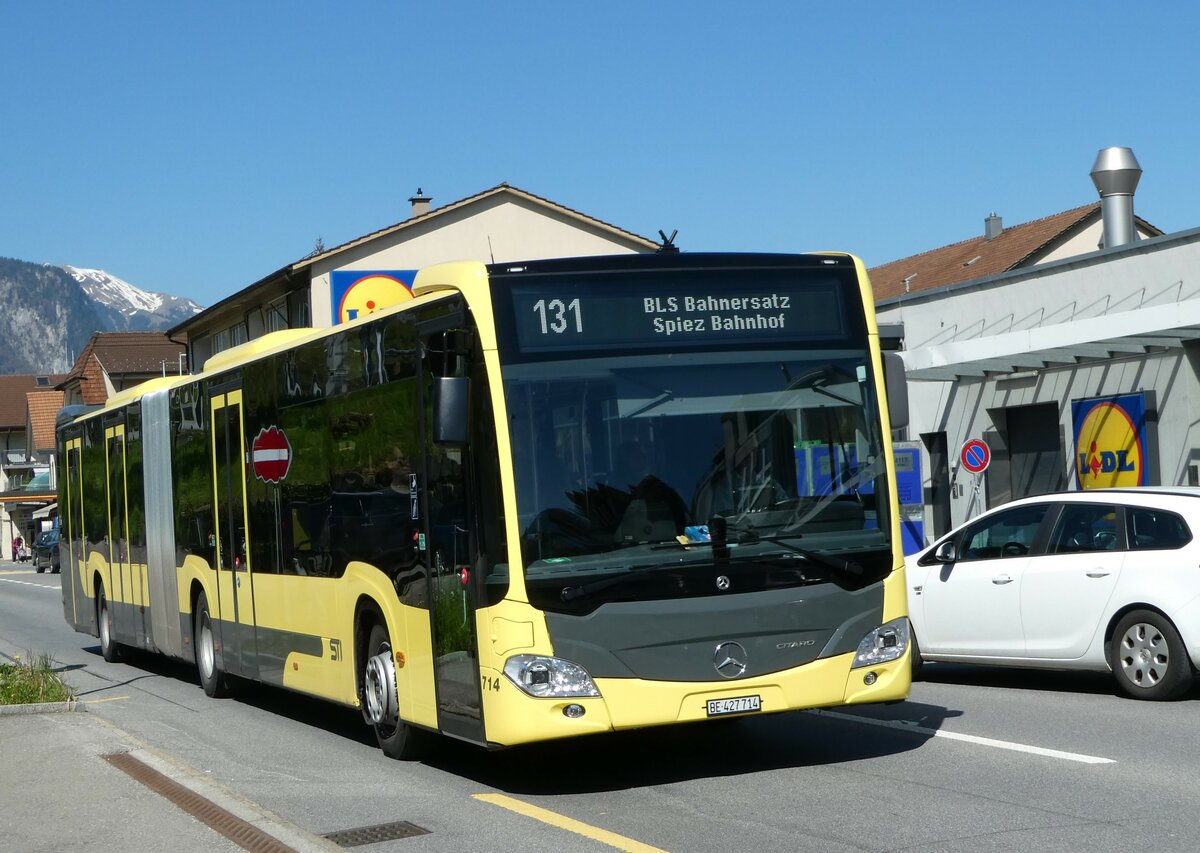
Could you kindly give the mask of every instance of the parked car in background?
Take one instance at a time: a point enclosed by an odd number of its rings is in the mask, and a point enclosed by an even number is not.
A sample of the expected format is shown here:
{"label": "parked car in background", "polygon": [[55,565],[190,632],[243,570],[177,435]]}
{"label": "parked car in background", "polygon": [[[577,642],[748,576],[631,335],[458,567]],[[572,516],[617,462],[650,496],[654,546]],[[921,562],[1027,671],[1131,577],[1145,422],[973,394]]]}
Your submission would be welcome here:
{"label": "parked car in background", "polygon": [[1016,500],[975,518],[906,560],[909,612],[913,633],[914,677],[924,661],[947,661],[1054,669],[1111,670],[1123,692],[1135,698],[1153,700],[1175,699],[1190,689],[1200,658],[1200,488],[1145,487],[1050,494]]}
{"label": "parked car in background", "polygon": [[39,574],[49,567],[54,574],[60,572],[60,561],[59,550],[60,534],[57,528],[40,532],[34,541],[32,549],[32,559],[36,570]]}

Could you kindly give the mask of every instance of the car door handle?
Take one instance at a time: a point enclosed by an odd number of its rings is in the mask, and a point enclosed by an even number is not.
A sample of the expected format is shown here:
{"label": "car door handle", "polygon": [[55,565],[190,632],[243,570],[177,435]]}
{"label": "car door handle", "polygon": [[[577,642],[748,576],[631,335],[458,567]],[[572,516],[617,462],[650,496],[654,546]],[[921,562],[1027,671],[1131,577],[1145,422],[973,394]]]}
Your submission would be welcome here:
{"label": "car door handle", "polygon": [[992,583],[996,585],[1002,585],[1007,584],[1012,582],[1013,578],[1007,575],[1003,575],[1001,576],[997,576],[992,579]]}
{"label": "car door handle", "polygon": [[1087,577],[1095,579],[1106,577],[1111,573],[1104,570],[1097,569],[1097,570],[1086,572]]}

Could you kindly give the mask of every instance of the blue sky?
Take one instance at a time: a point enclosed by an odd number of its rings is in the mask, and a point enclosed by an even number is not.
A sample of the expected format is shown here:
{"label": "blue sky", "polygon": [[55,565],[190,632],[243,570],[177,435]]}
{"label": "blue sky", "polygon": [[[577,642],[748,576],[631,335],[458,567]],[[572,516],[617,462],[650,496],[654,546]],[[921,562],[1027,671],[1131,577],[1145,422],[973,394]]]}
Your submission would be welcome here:
{"label": "blue sky", "polygon": [[506,182],[648,237],[677,229],[683,250],[852,251],[873,265],[981,234],[984,217],[996,210],[1010,226],[1096,200],[1088,173],[1100,147],[1131,146],[1145,171],[1134,204],[1137,213],[1168,232],[1200,226],[1200,156],[1196,143],[1200,6],[1093,2],[893,3],[637,3],[165,2],[6,3],[0,65],[0,256],[106,270],[144,289],[188,296],[206,306],[311,251],[318,237],[329,247],[404,219],[418,185],[440,205]]}

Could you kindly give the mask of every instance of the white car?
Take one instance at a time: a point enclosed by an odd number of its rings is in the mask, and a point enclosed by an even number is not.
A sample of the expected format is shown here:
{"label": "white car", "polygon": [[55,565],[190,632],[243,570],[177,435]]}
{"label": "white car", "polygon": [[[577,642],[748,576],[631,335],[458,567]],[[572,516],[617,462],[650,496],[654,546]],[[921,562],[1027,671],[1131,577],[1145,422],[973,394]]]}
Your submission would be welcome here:
{"label": "white car", "polygon": [[1055,669],[1112,671],[1122,691],[1135,698],[1154,700],[1174,699],[1189,691],[1200,658],[1200,488],[1150,487],[1058,493],[1020,499],[988,511],[906,559],[909,611],[912,628],[914,677],[924,661],[946,661]]}

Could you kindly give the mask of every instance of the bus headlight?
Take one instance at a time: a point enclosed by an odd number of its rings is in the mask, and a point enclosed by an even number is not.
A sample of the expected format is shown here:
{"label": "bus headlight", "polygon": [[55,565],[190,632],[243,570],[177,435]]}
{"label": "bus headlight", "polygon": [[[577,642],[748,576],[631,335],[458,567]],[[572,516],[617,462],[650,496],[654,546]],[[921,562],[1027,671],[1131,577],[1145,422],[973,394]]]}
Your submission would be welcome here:
{"label": "bus headlight", "polygon": [[599,692],[591,677],[583,667],[570,661],[552,657],[532,655],[516,655],[508,659],[504,667],[505,675],[527,694],[539,698],[600,696]]}
{"label": "bus headlight", "polygon": [[898,659],[904,655],[909,644],[909,624],[907,618],[902,617],[880,626],[866,635],[859,643],[852,668],[875,665]]}

